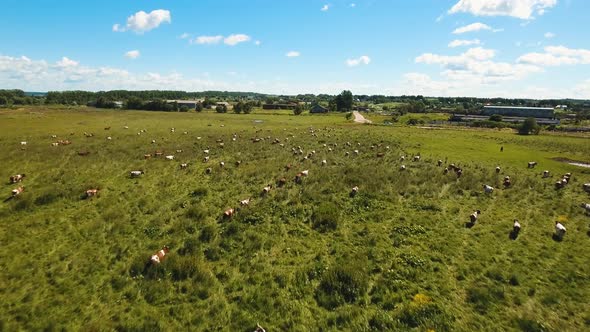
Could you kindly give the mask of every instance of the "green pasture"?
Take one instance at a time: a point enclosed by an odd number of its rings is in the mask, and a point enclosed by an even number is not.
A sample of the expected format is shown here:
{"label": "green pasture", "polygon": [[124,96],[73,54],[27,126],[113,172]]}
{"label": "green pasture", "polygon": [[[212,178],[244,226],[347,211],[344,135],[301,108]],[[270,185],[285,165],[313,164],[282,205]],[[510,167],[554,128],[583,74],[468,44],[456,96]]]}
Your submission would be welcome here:
{"label": "green pasture", "polygon": [[[106,111],[89,108],[49,109],[40,107],[0,111],[0,330],[135,331],[253,331],[258,322],[268,331],[590,331],[590,217],[580,205],[590,200],[581,185],[590,181],[590,169],[568,165],[554,158],[590,162],[590,139],[558,135],[518,136],[511,131],[356,125],[342,115],[238,114]],[[10,200],[9,176],[24,173],[25,193]],[[167,259],[158,266],[145,266],[150,256],[166,244],[171,248]],[[438,160],[463,167],[461,179],[435,165]],[[552,239],[555,220],[561,220],[568,230],[562,242]],[[239,208],[239,200],[253,198],[230,219],[221,218],[226,208]],[[564,189],[556,190],[553,183],[568,171],[573,179]],[[175,156],[173,161],[143,157],[156,151]],[[523,227],[517,239],[508,238],[515,218]],[[471,229],[465,225],[474,209],[483,213]],[[84,191],[98,187],[100,196],[83,200]],[[301,170],[310,170],[300,185],[292,180]],[[505,174],[511,176],[513,187],[504,190],[501,184]],[[483,183],[497,188],[490,196],[483,193]],[[140,178],[129,178],[130,170],[145,170]],[[50,146],[59,139],[72,141],[71,145]],[[263,186],[274,184],[268,196],[261,196]],[[279,189],[275,183],[284,176],[287,184]],[[203,163],[204,149],[209,149],[210,161]],[[357,196],[348,195],[354,185],[360,187]],[[538,161],[537,168],[527,169],[528,161]],[[303,149],[304,155],[293,155],[293,147]],[[551,178],[541,178],[542,170],[550,170]],[[422,156],[419,162],[410,161],[415,154]],[[180,163],[189,163],[187,170],[180,170]]]}

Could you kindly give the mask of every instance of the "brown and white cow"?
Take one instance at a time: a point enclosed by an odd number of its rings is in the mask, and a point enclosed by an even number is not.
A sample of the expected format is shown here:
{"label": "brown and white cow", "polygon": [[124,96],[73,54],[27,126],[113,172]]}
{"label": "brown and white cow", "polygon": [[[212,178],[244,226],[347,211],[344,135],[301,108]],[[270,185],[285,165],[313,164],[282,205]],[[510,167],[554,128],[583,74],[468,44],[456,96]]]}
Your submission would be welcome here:
{"label": "brown and white cow", "polygon": [[231,218],[235,214],[235,210],[232,208],[231,208],[224,211],[223,216],[223,217],[227,219]]}
{"label": "brown and white cow", "polygon": [[14,184],[15,183],[21,182],[26,176],[25,174],[19,174],[12,176],[8,179],[10,179],[10,183]]}
{"label": "brown and white cow", "polygon": [[17,188],[12,190],[12,197],[14,197],[21,194],[23,191],[24,193],[25,187],[23,186]]}
{"label": "brown and white cow", "polygon": [[169,248],[168,246],[164,246],[162,249],[153,254],[150,258],[151,263],[155,264],[159,264],[164,261],[169,252]]}
{"label": "brown and white cow", "polygon": [[88,198],[93,197],[98,195],[99,189],[89,189],[85,191],[86,198]]}

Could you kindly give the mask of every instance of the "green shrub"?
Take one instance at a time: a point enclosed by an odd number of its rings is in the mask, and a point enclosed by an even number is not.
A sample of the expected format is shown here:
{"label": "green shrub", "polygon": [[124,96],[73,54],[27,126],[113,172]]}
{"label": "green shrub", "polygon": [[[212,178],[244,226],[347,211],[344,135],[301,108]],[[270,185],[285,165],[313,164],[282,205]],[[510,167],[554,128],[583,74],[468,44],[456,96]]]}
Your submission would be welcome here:
{"label": "green shrub", "polygon": [[334,203],[324,202],[315,210],[312,216],[312,222],[313,228],[321,232],[333,231],[337,229],[340,218],[340,212],[338,207]]}
{"label": "green shrub", "polygon": [[319,305],[328,309],[333,309],[339,306],[347,303],[351,304],[360,301],[366,294],[368,286],[368,278],[365,272],[360,267],[354,266],[345,266],[339,265],[323,274],[322,278],[316,292],[316,299]]}

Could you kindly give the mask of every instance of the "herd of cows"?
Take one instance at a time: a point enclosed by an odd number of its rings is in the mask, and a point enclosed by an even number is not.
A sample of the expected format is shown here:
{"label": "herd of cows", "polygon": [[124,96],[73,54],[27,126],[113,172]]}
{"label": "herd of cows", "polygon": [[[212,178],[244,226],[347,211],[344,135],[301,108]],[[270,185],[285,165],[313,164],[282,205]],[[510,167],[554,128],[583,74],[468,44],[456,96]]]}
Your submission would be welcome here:
{"label": "herd of cows", "polygon": [[[239,207],[231,207],[223,212],[221,218],[230,220],[240,208],[248,206],[252,197],[239,200]],[[291,150],[296,159],[302,157],[301,162],[312,159],[316,154],[316,150],[311,150],[305,155],[302,146],[293,146]],[[280,188],[286,185],[288,181],[286,177],[281,177],[276,182],[265,185],[260,191],[259,196],[265,196],[275,187]],[[148,264],[160,264],[169,252],[169,248],[165,246],[150,257]],[[441,171],[446,175],[453,171],[459,180],[465,171],[460,167],[451,163]],[[253,143],[268,141],[272,144],[278,145],[283,149],[286,145],[278,138],[262,137],[251,138]],[[555,184],[555,190],[561,190],[571,181],[572,173],[565,173]],[[163,151],[158,150],[153,153],[143,155],[144,160],[163,156],[167,160],[174,161],[174,155],[164,155]],[[556,221],[554,237],[561,240],[566,232],[566,227],[560,222]],[[293,180],[295,184],[301,184],[304,177],[309,176],[309,169],[298,172]],[[10,184],[20,184],[25,178],[27,174],[17,174],[9,177]],[[100,192],[99,188],[88,188],[83,195],[84,198],[91,198],[97,196]],[[477,210],[469,216],[468,227],[473,227],[482,211]],[[515,239],[520,231],[522,225],[514,219],[511,237]],[[13,189],[10,199],[18,197],[26,190],[24,185]],[[202,151],[203,155],[202,162],[207,164],[210,160],[211,147],[208,147]],[[130,178],[138,178],[146,173],[142,170],[132,170],[128,173]],[[354,155],[360,155],[359,148],[352,150],[353,144],[347,141],[344,145],[346,150],[351,150]],[[493,195],[494,187],[483,183],[483,192],[487,195]],[[511,178],[507,174],[503,179],[502,183],[505,189],[512,186]],[[330,152],[337,147],[337,143],[324,144],[320,147]],[[51,146],[69,145],[72,141],[66,140],[59,140],[51,143]],[[401,156],[399,171],[403,173],[406,169],[405,161],[407,156]],[[351,188],[349,195],[353,198],[360,191],[359,186],[357,185]],[[320,129],[309,128],[306,133],[317,138],[317,133]],[[418,153],[409,159],[416,164],[421,161],[421,157]],[[390,150],[389,146],[384,147],[380,144],[371,145],[371,149],[379,149]],[[224,148],[223,139],[219,139],[215,142],[220,149]],[[582,207],[590,214],[590,203],[583,203]],[[590,194],[590,183],[585,183],[582,188]],[[542,174],[543,178],[550,178],[550,172],[545,169]],[[533,168],[537,167],[537,162],[529,162],[527,168]],[[79,151],[77,155],[84,156],[88,155],[90,151]],[[376,158],[384,158],[385,152],[376,153]],[[213,168],[207,167],[204,173],[209,174],[213,173]],[[180,163],[180,169],[188,168],[188,163]],[[443,168],[443,160],[437,160],[436,165]],[[220,169],[225,167],[225,161],[220,161],[218,165]],[[230,139],[234,141],[238,140],[238,135],[234,133]],[[289,163],[283,170],[288,171],[294,166]],[[322,159],[319,165],[326,166],[328,160]],[[495,169],[496,174],[501,173],[501,169],[498,165]],[[84,132],[85,137],[93,137],[94,134]],[[20,143],[24,150],[28,142],[24,141]],[[243,161],[235,161],[235,166],[239,167]],[[136,135],[141,135],[147,131],[142,129]],[[351,155],[350,151],[345,151],[346,158]],[[174,133],[177,129],[171,127],[170,132]],[[112,136],[108,136],[106,140],[112,140]],[[50,138],[58,138],[55,134]],[[127,125],[123,129],[130,129]],[[104,130],[111,130],[107,126]],[[176,150],[178,154],[183,150]],[[152,144],[157,143],[153,139]],[[362,143],[356,143],[360,147]],[[197,137],[198,141],[202,137]]]}

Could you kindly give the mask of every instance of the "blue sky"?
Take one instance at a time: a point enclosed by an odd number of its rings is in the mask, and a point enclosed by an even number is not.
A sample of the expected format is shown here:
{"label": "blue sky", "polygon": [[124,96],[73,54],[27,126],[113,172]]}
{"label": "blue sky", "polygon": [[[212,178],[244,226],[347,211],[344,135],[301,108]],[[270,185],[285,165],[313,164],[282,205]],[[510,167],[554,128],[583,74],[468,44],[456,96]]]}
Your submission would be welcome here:
{"label": "blue sky", "polygon": [[422,0],[402,1],[382,0],[318,1],[314,0],[194,1],[185,0],[115,1],[42,1],[4,0],[0,39],[0,88],[18,88],[30,91],[65,90],[157,89],[250,91],[275,94],[336,93],[348,88],[356,94],[420,94],[434,96],[522,97],[539,98],[590,98],[590,31],[586,23],[590,2],[586,0]]}

